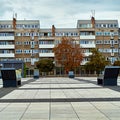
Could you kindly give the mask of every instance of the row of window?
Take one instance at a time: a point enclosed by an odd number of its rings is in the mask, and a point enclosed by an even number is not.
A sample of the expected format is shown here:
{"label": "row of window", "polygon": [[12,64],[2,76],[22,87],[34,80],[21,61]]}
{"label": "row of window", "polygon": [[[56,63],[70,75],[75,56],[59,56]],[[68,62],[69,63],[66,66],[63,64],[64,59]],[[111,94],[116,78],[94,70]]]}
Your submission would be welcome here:
{"label": "row of window", "polygon": [[55,33],[55,36],[79,36],[79,34],[75,32],[76,33],[72,32],[67,32],[63,33]]}
{"label": "row of window", "polygon": [[89,32],[85,31],[87,32],[80,32],[80,35],[94,35],[94,32]]}
{"label": "row of window", "polygon": [[80,44],[94,44],[94,41],[93,41],[89,40],[91,41],[87,40],[80,40]]}
{"label": "row of window", "polygon": [[118,28],[118,24],[114,23],[112,24],[96,24],[96,28]]}
{"label": "row of window", "polygon": [[[111,61],[111,63],[114,63],[115,60],[116,62],[117,58],[115,57],[108,57],[105,59]],[[89,58],[83,58],[83,62],[88,62],[89,60]]]}
{"label": "row of window", "polygon": [[38,52],[43,53],[53,53],[53,50],[49,49],[42,49]]}
{"label": "row of window", "polygon": [[[39,28],[41,27],[37,24],[18,24],[17,23],[16,28],[21,29],[21,28],[28,29],[32,29]],[[5,29],[9,28],[13,28],[13,25],[9,24],[2,24],[1,26],[0,24],[0,28],[4,29],[3,28]]]}
{"label": "row of window", "polygon": [[14,43],[14,42],[2,41],[4,42],[0,41],[0,45],[13,45]]}
{"label": "row of window", "polygon": [[14,43],[17,45],[38,45],[38,42],[36,41],[26,41],[24,42],[18,41]]}
{"label": "row of window", "polygon": [[26,33],[17,33],[14,35],[19,36],[39,36],[39,33],[37,32],[31,32],[33,33],[29,32],[24,32]]}
{"label": "row of window", "polygon": [[14,36],[14,33],[0,33],[0,36]]}
{"label": "row of window", "polygon": [[14,50],[0,50],[0,54],[1,53],[3,54],[14,53]]}
{"label": "row of window", "polygon": [[[38,36],[42,36],[40,37],[44,36],[48,36],[48,37],[52,36],[51,32],[50,34],[46,33],[47,34],[44,33],[42,34],[38,32],[26,32],[24,33],[15,33],[15,36],[32,36],[30,37]],[[118,35],[118,32],[96,32],[96,36],[104,36],[102,35],[107,36],[111,36]],[[55,33],[55,36],[79,36],[79,33]],[[14,36],[14,33],[8,33],[4,32],[6,33],[0,33],[0,36]],[[80,32],[80,35],[94,35],[94,32]]]}
{"label": "row of window", "polygon": [[107,48],[109,49],[99,49],[100,52],[109,53],[118,53],[118,49],[117,48],[111,49]]}
{"label": "row of window", "polygon": [[111,36],[118,35],[118,32],[96,32],[96,36]]}
{"label": "row of window", "polygon": [[96,44],[118,44],[118,40],[96,40]]}
{"label": "row of window", "polygon": [[37,25],[35,24],[26,24],[28,25],[24,24],[18,24],[17,23],[16,28],[23,28],[28,29],[32,28],[30,29],[39,28],[39,27],[38,23]]}
{"label": "row of window", "polygon": [[[112,24],[96,24],[95,27],[98,28],[118,28],[118,24],[114,23]],[[77,27],[82,28],[92,28],[92,24],[79,24],[79,26]]]}
{"label": "row of window", "polygon": [[34,54],[39,53],[39,50],[26,50],[18,49],[14,51],[16,52],[15,53],[19,54],[23,53],[30,54],[30,53]]}
{"label": "row of window", "polygon": [[19,49],[14,51],[16,52],[14,53],[19,54],[24,53],[29,54],[34,53],[32,54],[37,53],[52,53],[53,51],[54,50],[47,49],[35,50],[31,51],[33,50],[25,50]]}
{"label": "row of window", "polygon": [[[21,61],[21,60],[25,62],[31,62],[33,59],[33,58],[17,58],[15,59]],[[34,60],[35,61],[39,61],[39,58],[34,58]]]}

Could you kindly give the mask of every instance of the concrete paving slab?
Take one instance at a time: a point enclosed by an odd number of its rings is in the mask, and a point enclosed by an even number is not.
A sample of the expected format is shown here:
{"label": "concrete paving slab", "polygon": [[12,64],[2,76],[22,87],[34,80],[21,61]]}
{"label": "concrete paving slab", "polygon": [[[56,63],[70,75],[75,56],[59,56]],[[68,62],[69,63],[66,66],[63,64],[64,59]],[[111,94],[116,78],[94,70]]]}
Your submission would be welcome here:
{"label": "concrete paving slab", "polygon": [[2,85],[0,85],[0,119],[3,120],[116,120],[120,119],[120,77],[118,80],[118,86],[109,86],[104,87],[97,85],[97,78],[95,77],[78,77],[74,79],[73,79],[62,77],[51,78],[53,77],[49,78],[40,78],[36,80],[34,80],[31,78],[22,79],[22,86],[17,88],[5,88],[7,89],[2,88]]}

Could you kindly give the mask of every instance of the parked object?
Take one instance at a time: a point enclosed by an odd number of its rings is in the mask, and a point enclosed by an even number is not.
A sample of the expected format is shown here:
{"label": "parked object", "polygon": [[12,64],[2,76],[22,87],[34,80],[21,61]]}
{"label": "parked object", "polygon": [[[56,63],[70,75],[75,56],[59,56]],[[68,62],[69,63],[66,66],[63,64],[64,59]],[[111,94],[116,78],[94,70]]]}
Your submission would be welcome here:
{"label": "parked object", "polygon": [[34,79],[38,79],[40,75],[39,74],[39,69],[34,69]]}
{"label": "parked object", "polygon": [[15,70],[15,68],[1,68],[1,72],[3,83],[3,87],[16,87],[20,85],[21,85],[21,70]]}
{"label": "parked object", "polygon": [[118,66],[106,66],[104,70],[104,73],[97,78],[97,83],[98,85],[109,86],[117,86],[117,80],[119,72],[120,67]]}
{"label": "parked object", "polygon": [[74,72],[73,71],[69,71],[68,75],[70,79],[71,78],[74,78]]}

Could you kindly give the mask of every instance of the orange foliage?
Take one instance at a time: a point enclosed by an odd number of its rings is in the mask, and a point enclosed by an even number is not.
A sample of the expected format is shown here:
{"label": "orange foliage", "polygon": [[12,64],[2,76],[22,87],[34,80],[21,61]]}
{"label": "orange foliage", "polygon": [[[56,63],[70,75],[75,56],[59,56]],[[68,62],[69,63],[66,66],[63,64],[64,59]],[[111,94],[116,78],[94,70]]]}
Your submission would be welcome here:
{"label": "orange foliage", "polygon": [[81,63],[83,59],[82,48],[80,48],[80,44],[76,44],[75,40],[71,39],[73,38],[63,37],[60,44],[57,45],[53,50],[55,54],[55,58],[60,65],[65,68],[66,72],[69,72],[67,71],[72,70],[76,67],[80,66]]}

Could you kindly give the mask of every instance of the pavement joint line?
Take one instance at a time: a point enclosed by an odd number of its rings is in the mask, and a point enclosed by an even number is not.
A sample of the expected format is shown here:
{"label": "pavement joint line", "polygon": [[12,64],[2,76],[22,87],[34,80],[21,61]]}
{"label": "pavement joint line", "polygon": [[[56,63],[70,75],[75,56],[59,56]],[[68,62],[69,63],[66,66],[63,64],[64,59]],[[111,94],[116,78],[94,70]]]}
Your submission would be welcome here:
{"label": "pavement joint line", "polygon": [[[80,118],[77,113],[72,104],[71,105],[71,101],[70,104],[74,112],[79,120],[80,120]],[[62,91],[66,97],[67,99],[67,95],[63,89]]]}
{"label": "pavement joint line", "polygon": [[29,103],[24,112],[20,118],[19,120],[22,120],[23,116],[24,116],[28,109],[31,104],[32,103]]}
{"label": "pavement joint line", "polygon": [[51,120],[51,79],[50,81],[49,88],[50,86],[49,93],[50,97],[49,108],[49,120]]}
{"label": "pavement joint line", "polygon": [[19,88],[15,90],[42,90],[55,89],[61,89],[59,90],[64,89],[104,89],[101,87],[62,87],[64,88],[60,87],[62,88]]}
{"label": "pavement joint line", "polygon": [[7,108],[11,103],[8,104],[2,109],[0,111],[1,112]]}
{"label": "pavement joint line", "polygon": [[107,115],[98,108],[91,102],[90,103],[91,105],[102,114],[107,118],[110,120],[111,120]]}
{"label": "pavement joint line", "polygon": [[54,98],[50,98],[52,99],[0,99],[0,103],[19,103],[26,102],[24,103],[29,102],[109,102],[112,101],[110,102],[115,101],[120,101],[120,98],[56,98],[58,99]]}

